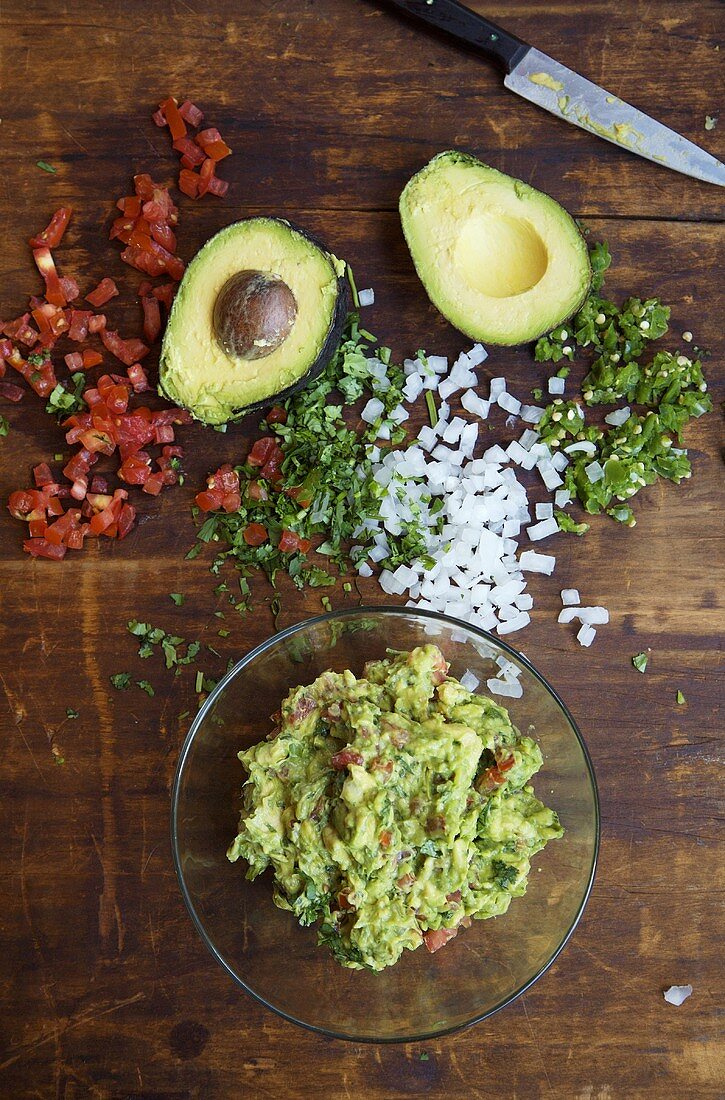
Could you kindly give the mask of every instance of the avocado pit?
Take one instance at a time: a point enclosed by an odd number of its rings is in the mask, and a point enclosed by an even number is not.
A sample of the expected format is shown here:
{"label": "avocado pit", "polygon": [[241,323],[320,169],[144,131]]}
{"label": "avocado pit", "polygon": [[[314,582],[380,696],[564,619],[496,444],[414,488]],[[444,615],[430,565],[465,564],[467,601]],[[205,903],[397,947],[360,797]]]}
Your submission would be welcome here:
{"label": "avocado pit", "polygon": [[291,289],[283,279],[275,273],[256,270],[243,270],[231,276],[222,287],[215,302],[213,314],[213,326],[216,339],[227,355],[246,360],[258,360],[270,355],[286,341],[294,325],[297,315],[297,302]]}

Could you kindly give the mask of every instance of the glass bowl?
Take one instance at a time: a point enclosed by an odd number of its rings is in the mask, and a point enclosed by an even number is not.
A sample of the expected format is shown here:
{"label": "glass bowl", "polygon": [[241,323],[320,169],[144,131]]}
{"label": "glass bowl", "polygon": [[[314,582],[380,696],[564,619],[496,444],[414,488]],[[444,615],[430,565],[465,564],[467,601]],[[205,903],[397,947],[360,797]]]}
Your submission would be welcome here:
{"label": "glass bowl", "polygon": [[[249,653],[220,681],[195,718],[178,760],[172,799],[172,842],[175,866],[186,905],[206,946],[237,983],[257,1000],[289,1020],[332,1037],[375,1042],[412,1041],[435,1037],[475,1023],[511,1002],[541,976],[563,948],[579,920],[592,885],[599,842],[599,806],[591,760],[575,722],[555,692],[529,662],[492,635],[451,618],[410,608],[378,607],[336,612],[314,618],[282,631]],[[237,830],[241,788],[245,774],[236,752],[264,738],[270,729],[269,719],[291,687],[309,683],[327,668],[361,674],[365,661],[385,656],[386,647],[405,650],[430,642],[440,645],[457,679],[468,669],[477,676],[484,692],[487,679],[499,672],[494,660],[502,655],[519,666],[523,697],[499,699],[523,733],[533,726],[545,763],[533,782],[537,794],[558,812],[566,834],[535,856],[526,895],[513,900],[506,915],[478,921],[433,956],[422,947],[380,973],[343,969],[317,941],[316,929],[299,927],[293,915],[273,904],[270,870],[251,882],[244,878],[245,863],[230,864],[225,853]]]}

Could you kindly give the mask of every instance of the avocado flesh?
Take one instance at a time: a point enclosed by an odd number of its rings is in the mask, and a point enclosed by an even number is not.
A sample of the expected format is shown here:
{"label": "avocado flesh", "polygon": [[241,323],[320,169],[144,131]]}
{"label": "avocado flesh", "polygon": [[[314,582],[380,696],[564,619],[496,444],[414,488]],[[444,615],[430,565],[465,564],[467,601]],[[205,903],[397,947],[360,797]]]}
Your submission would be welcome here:
{"label": "avocado flesh", "polygon": [[491,344],[514,345],[531,341],[560,324],[578,309],[587,295],[592,275],[586,244],[572,217],[551,197],[480,162],[468,154],[445,151],[434,158],[406,184],[399,203],[404,234],[418,274],[431,301],[452,325],[474,340]]}
{"label": "avocado flesh", "polygon": [[[190,262],[176,296],[165,333],[160,360],[160,388],[171,400],[190,410],[197,419],[209,424],[222,424],[290,390],[311,372],[324,367],[336,345],[344,314],[343,263],[298,228],[279,218],[257,217],[231,224],[211,238]],[[222,348],[214,332],[213,315],[217,296],[232,275],[249,268],[277,274],[291,290],[297,303],[297,315],[288,338],[269,355],[253,360],[231,356]]]}

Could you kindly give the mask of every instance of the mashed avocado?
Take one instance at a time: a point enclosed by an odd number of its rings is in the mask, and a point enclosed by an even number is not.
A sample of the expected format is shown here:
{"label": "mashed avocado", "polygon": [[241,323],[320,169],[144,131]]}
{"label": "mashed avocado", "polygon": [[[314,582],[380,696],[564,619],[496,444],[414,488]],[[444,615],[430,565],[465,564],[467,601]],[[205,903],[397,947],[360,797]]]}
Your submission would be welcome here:
{"label": "mashed avocado", "polygon": [[537,800],[528,782],[543,764],[540,749],[531,738],[520,736],[504,708],[447,676],[448,666],[438,647],[428,645],[366,664],[362,678],[326,670],[313,684],[292,690],[283,703],[271,736],[238,755],[249,775],[245,784],[239,833],[227,852],[230,860],[245,859],[252,879],[271,866],[274,873],[274,902],[293,913],[304,926],[320,920],[319,939],[345,967],[381,970],[397,961],[405,948],[437,950],[474,919],[504,914],[512,898],[524,894],[532,855],[563,833],[555,812]]}

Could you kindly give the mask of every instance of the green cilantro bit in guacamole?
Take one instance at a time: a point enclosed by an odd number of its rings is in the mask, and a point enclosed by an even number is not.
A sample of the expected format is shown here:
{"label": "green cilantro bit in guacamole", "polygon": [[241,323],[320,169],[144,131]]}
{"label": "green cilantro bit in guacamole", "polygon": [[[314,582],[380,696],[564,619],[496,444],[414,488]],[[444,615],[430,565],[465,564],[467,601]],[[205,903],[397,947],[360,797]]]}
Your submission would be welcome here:
{"label": "green cilantro bit in guacamole", "polygon": [[424,945],[433,953],[476,918],[484,919],[505,913],[512,899],[525,893],[531,857],[563,832],[555,812],[535,798],[530,782],[543,763],[537,742],[517,732],[504,708],[447,676],[447,662],[437,647],[428,645],[367,664],[359,680],[350,672],[325,671],[313,684],[292,690],[282,704],[277,726],[267,739],[238,754],[247,772],[238,835],[228,850],[229,860],[245,859],[249,879],[272,868],[274,904],[293,913],[303,926],[319,922],[318,939],[344,967],[378,971],[397,962],[403,951]]}

